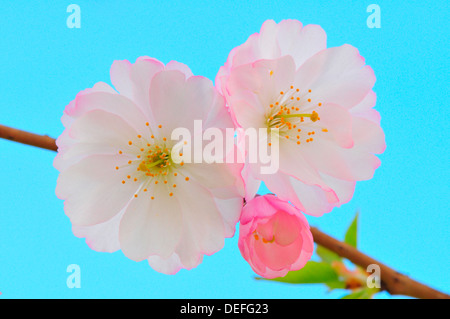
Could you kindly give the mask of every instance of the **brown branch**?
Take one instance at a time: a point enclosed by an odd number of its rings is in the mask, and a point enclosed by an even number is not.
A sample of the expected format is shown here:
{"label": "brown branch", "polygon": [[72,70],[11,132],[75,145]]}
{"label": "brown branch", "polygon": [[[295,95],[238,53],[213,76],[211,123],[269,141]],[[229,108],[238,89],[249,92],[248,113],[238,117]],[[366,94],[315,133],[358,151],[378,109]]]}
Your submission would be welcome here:
{"label": "brown branch", "polygon": [[6,126],[0,124],[0,138],[2,138],[13,141],[25,144],[31,145],[36,147],[43,148],[48,150],[57,151],[56,140],[48,136],[44,135],[39,135],[20,130]]}
{"label": "brown branch", "polygon": [[[418,298],[433,299],[450,299],[450,296],[418,282],[404,275],[368,256],[353,247],[322,232],[315,227],[311,227],[312,234],[316,243],[334,252],[340,256],[349,260],[355,264],[365,269],[371,264],[375,264],[379,266],[381,272],[380,277],[383,289],[393,295],[404,295]],[[0,125],[0,138],[4,138],[9,140],[34,146],[54,151],[58,150],[54,139],[48,136],[43,136]]]}
{"label": "brown branch", "polygon": [[380,268],[380,276],[382,288],[392,295],[402,295],[426,299],[450,299],[450,296],[418,282],[398,272],[391,268],[368,256],[353,247],[330,236],[322,232],[315,227],[311,227],[311,231],[315,242],[320,245],[351,261],[355,264],[365,269],[372,264],[377,264]]}

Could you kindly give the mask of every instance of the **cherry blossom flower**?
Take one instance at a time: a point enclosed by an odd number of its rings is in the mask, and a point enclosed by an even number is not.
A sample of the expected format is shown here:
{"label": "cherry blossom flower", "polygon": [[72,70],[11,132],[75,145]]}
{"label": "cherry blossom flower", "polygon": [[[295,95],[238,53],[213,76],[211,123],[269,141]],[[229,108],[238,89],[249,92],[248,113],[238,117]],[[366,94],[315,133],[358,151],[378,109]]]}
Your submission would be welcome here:
{"label": "cherry blossom flower", "polygon": [[266,278],[284,277],[289,271],[300,270],[312,256],[314,247],[313,238],[307,221],[300,211],[290,204],[272,195],[265,195],[256,197],[248,202],[243,209],[240,221],[239,238],[238,244],[242,255],[256,273]]}
{"label": "cherry blossom flower", "polygon": [[216,84],[225,96],[235,124],[241,128],[263,128],[279,130],[279,171],[275,174],[262,174],[258,163],[246,164],[244,174],[247,181],[247,200],[255,195],[258,183],[263,181],[271,192],[290,202],[307,214],[319,216],[350,200],[353,194],[356,181],[372,179],[375,169],[380,166],[380,161],[374,154],[381,154],[385,148],[384,134],[380,126],[380,115],[373,108],[377,98],[372,90],[375,80],[373,70],[365,64],[357,49],[349,45],[326,49],[326,35],[319,26],[305,26],[294,20],[286,20],[277,24],[272,21],[265,22],[260,32],[253,35],[242,45],[234,49],[216,77]]}
{"label": "cherry blossom flower", "polygon": [[172,148],[176,142],[171,140],[171,131],[180,127],[192,130],[194,120],[203,120],[203,130],[212,127],[223,129],[233,126],[223,98],[208,79],[193,75],[186,65],[173,61],[165,65],[150,57],[141,57],[133,65],[127,61],[115,61],[111,68],[111,81],[117,91],[105,83],[97,83],[93,88],[80,92],[66,108],[62,120],[65,130],[57,140],[58,154],[53,164],[60,172],[56,189],[57,196],[64,200],[65,212],[72,222],[74,235],[84,237],[91,248],[98,251],[114,252],[120,249],[129,258],[136,261],[148,260],[151,267],[160,272],[172,274],[183,268],[190,269],[200,264],[204,255],[211,255],[223,247],[225,237],[233,236],[242,206],[244,191],[240,173],[243,164],[174,163],[171,158]]}

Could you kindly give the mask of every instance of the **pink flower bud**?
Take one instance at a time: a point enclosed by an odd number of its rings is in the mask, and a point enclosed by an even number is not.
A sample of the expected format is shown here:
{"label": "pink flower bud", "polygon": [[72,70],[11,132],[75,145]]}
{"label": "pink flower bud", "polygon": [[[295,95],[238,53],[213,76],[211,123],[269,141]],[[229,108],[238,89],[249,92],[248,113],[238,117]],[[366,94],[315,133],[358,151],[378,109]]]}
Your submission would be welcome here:
{"label": "pink flower bud", "polygon": [[283,277],[290,271],[301,269],[311,257],[313,253],[314,244],[307,220],[300,211],[286,201],[283,201],[272,195],[265,195],[254,198],[245,205],[243,209],[240,221],[240,229],[238,245],[242,255],[256,273],[265,278],[270,278]]}

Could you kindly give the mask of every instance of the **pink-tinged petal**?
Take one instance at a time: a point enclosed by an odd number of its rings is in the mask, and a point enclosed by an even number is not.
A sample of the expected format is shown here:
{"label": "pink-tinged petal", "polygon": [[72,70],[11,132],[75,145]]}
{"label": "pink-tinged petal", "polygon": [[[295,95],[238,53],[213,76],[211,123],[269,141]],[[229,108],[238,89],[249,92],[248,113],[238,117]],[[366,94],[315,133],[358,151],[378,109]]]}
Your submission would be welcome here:
{"label": "pink-tinged petal", "polygon": [[[266,278],[274,278],[280,276],[284,276],[288,271],[300,269],[312,255],[313,251],[313,243],[308,224],[306,218],[293,206],[286,202],[284,202],[272,195],[265,195],[256,198],[248,202],[244,208],[241,217],[241,221],[238,245],[242,255],[256,273]],[[285,209],[287,210],[279,210],[279,208]]]}
{"label": "pink-tinged petal", "polygon": [[294,20],[284,20],[277,24],[272,20],[266,20],[262,26],[260,32],[253,35],[242,45],[233,50],[228,59],[228,64],[232,67],[253,62],[260,59],[275,59],[285,55],[290,55],[294,58],[297,68],[308,58],[318,52],[326,48],[326,34],[320,26],[312,25],[302,26],[301,22]]}
{"label": "pink-tinged petal", "polygon": [[355,146],[358,150],[365,151],[376,154],[380,154],[384,152],[386,147],[385,138],[384,132],[379,125],[371,121],[363,118],[355,117],[353,119],[353,133],[355,142]]}
{"label": "pink-tinged petal", "polygon": [[[169,190],[164,187],[154,187],[147,192],[150,194],[142,193],[131,201],[120,223],[119,238],[123,253],[129,258],[136,261],[142,261],[152,255],[157,255],[163,258],[168,258],[174,251],[179,242],[182,237],[183,229],[183,223],[182,208],[179,203],[173,196],[169,196]],[[150,199],[152,195],[155,199]]]}
{"label": "pink-tinged petal", "polygon": [[[282,55],[289,54],[294,58],[297,69],[310,57],[319,52],[326,49],[326,33],[319,25],[306,25],[299,33],[298,35],[282,29],[286,35],[286,37],[280,37],[279,42]],[[279,24],[282,25],[283,21]]]}
{"label": "pink-tinged petal", "polygon": [[355,189],[356,181],[348,181],[340,179],[321,173],[322,178],[330,187],[334,192],[335,197],[336,195],[337,201],[332,197],[333,199],[328,201],[333,204],[337,207],[350,201],[353,195]]}
{"label": "pink-tinged petal", "polygon": [[[184,229],[182,240],[187,246],[195,246],[197,249],[197,254],[211,254],[216,252],[222,248],[224,243],[224,234],[225,230],[222,216],[214,200],[208,190],[200,183],[190,179],[187,183],[178,183],[177,189],[174,193],[174,197],[178,200],[182,208]],[[186,256],[183,251],[176,249],[183,263]],[[224,213],[239,214],[240,208],[236,211],[229,211]],[[189,245],[189,240],[193,242]],[[202,198],[202,200],[197,199]]]}
{"label": "pink-tinged petal", "polygon": [[133,84],[130,77],[131,66],[132,66],[130,62],[126,60],[117,60],[113,62],[111,67],[110,72],[111,81],[116,90],[122,95],[132,99],[133,96]]}
{"label": "pink-tinged petal", "polygon": [[[270,59],[274,58],[279,57],[281,53],[279,46],[277,42],[277,35],[279,27],[273,20],[268,20],[263,23],[261,28],[259,36],[251,38],[250,41],[252,40],[255,41],[255,46],[252,46],[251,56],[257,59],[262,59],[266,58]],[[245,61],[239,61],[240,56],[236,53],[233,63],[241,63]],[[250,62],[247,59],[245,62],[246,63]]]}
{"label": "pink-tinged petal", "polygon": [[299,238],[291,244],[287,246],[281,246],[275,243],[265,243],[261,240],[257,240],[255,243],[255,250],[261,260],[267,267],[277,271],[284,269],[288,267],[294,263],[298,258],[300,254],[302,245],[302,240],[300,236]]}
{"label": "pink-tinged petal", "polygon": [[380,120],[381,118],[379,112],[372,108],[375,106],[376,102],[376,94],[372,91],[370,91],[361,102],[354,106],[354,107],[350,109],[350,113],[354,116],[364,118],[373,122],[379,125],[380,124]]}
{"label": "pink-tinged petal", "polygon": [[256,197],[250,201],[252,204],[248,206],[248,203],[243,207],[240,222],[241,226],[250,223],[253,219],[257,218],[261,219],[271,217],[274,213],[274,209],[270,202],[267,199],[269,195],[260,196]]}
{"label": "pink-tinged petal", "polygon": [[[236,68],[231,72],[229,80],[227,83],[227,88],[229,95],[230,108],[235,112],[237,108],[232,104],[236,100],[245,100],[262,111],[266,111],[269,105],[274,103],[281,91],[284,91],[291,86],[294,80],[295,70],[295,63],[291,56],[286,56],[272,60],[259,60],[251,64],[244,65]],[[256,105],[255,100],[259,99],[259,105]]]}
{"label": "pink-tinged petal", "polygon": [[[212,94],[212,98],[210,102],[210,108],[207,112],[207,114],[203,121],[203,129],[212,128],[234,128],[234,123],[232,119],[229,111],[226,107],[226,102],[224,98],[218,91],[214,91],[214,94]],[[192,83],[199,80],[197,77]]]}
{"label": "pink-tinged petal", "polygon": [[290,270],[293,271],[303,268],[310,259],[314,251],[314,240],[312,235],[309,229],[304,229],[302,232],[302,243],[303,241],[302,250],[300,256],[297,260],[297,261],[292,264]]}
{"label": "pink-tinged petal", "polygon": [[[74,120],[73,118],[69,116],[66,112],[64,112],[61,118],[61,121],[64,127],[66,128],[70,127]],[[74,101],[71,101],[70,104],[74,105]]]}
{"label": "pink-tinged petal", "polygon": [[308,185],[304,183],[293,178],[291,178],[291,183],[296,192],[297,196],[301,198],[301,202],[303,207],[303,212],[309,215],[318,217],[322,215],[331,211],[338,203],[338,199],[336,193],[333,191],[325,191],[321,188],[317,186]]}
{"label": "pink-tinged petal", "polygon": [[177,70],[183,73],[187,79],[193,76],[194,76],[192,72],[188,66],[182,63],[172,60],[166,65],[165,69],[168,70]]}
{"label": "pink-tinged petal", "polygon": [[90,248],[96,251],[105,252],[114,252],[120,249],[119,236],[119,229],[120,221],[125,210],[124,208],[121,212],[109,220],[105,222],[96,225],[88,226],[79,226],[73,225],[72,230],[75,236],[81,238],[86,238],[86,242]]}
{"label": "pink-tinged petal", "polygon": [[322,107],[318,110],[320,118],[318,125],[325,127],[328,133],[324,135],[320,129],[317,133],[324,137],[332,136],[335,142],[340,146],[344,148],[349,148],[353,147],[354,143],[352,135],[352,117],[348,110],[338,105],[334,104],[327,104]]}
{"label": "pink-tinged petal", "polygon": [[170,275],[176,274],[181,268],[186,268],[181,262],[178,255],[174,253],[169,258],[165,258],[165,259],[159,256],[155,255],[148,258],[148,262],[151,267],[158,272]]}
{"label": "pink-tinged petal", "polygon": [[245,184],[245,200],[248,201],[254,198],[257,193],[259,189],[261,184],[261,180],[258,180],[252,173],[249,164],[245,164],[243,169],[242,172],[242,176],[244,180]]}
{"label": "pink-tinged petal", "polygon": [[297,215],[292,215],[284,211],[277,211],[275,220],[273,228],[274,234],[274,242],[281,246],[287,246],[292,244],[301,234],[303,226],[298,217],[299,216],[304,217],[299,213],[295,214]]}
{"label": "pink-tinged petal", "polygon": [[367,172],[359,170],[367,163],[362,163],[356,167],[352,165],[354,161],[351,155],[359,156],[357,152],[353,149],[347,149],[341,148],[334,143],[325,139],[316,137],[313,142],[305,144],[302,154],[306,158],[307,162],[314,166],[318,171],[344,180],[350,181],[363,180]]}
{"label": "pink-tinged petal", "polygon": [[57,183],[56,192],[58,197],[65,200],[64,208],[67,216],[70,218],[73,225],[83,226],[99,224],[110,219],[120,212],[126,205],[132,197],[138,186],[136,183],[130,183],[121,184],[128,174],[133,174],[134,170],[126,167],[116,171],[116,167],[125,166],[127,160],[118,155],[113,156],[103,155],[94,155],[84,159],[68,168],[59,175]]}
{"label": "pink-tinged petal", "polygon": [[130,67],[129,75],[133,85],[132,90],[132,99],[149,120],[152,124],[152,127],[156,127],[156,125],[153,121],[152,115],[149,106],[149,92],[151,83],[153,78],[156,74],[164,69],[164,65],[157,60],[149,58],[144,59],[138,59],[138,61]]}
{"label": "pink-tinged petal", "polygon": [[[232,112],[235,118],[236,124],[239,127],[247,128],[251,127],[258,128],[266,126],[265,119],[265,114],[262,107],[255,107],[255,105],[247,103],[245,100],[236,100],[233,104]],[[256,105],[260,105],[258,101]]]}
{"label": "pink-tinged petal", "polygon": [[[77,108],[76,99],[70,102],[66,107],[63,115],[61,119],[63,124],[67,129],[72,124],[74,120],[73,116],[81,116],[82,112]],[[78,93],[77,97],[93,93],[100,92],[112,94],[117,94],[117,92],[109,85],[103,82],[97,82],[92,88],[88,88]]]}
{"label": "pink-tinged petal", "polygon": [[60,172],[64,170],[71,165],[70,163],[66,163],[64,159],[64,156],[67,151],[68,150],[74,145],[75,145],[76,140],[75,142],[72,138],[70,138],[68,130],[67,129],[63,131],[63,132],[56,140],[56,144],[58,148],[58,152],[54,159],[53,164],[54,167]]}
{"label": "pink-tinged petal", "polygon": [[112,113],[102,110],[94,110],[86,113],[81,117],[69,128],[69,136],[79,143],[86,143],[99,144],[98,147],[107,146],[115,150],[113,154],[117,154],[117,149],[120,148],[124,150],[130,147],[128,143],[131,139],[135,139],[137,135],[137,131],[120,117]]}
{"label": "pink-tinged petal", "polygon": [[[272,193],[277,194],[280,199],[285,201],[289,201],[297,208],[302,211],[307,211],[304,207],[302,202],[302,198],[298,195],[291,182],[292,177],[288,175],[279,173],[277,174],[271,174],[264,177],[264,182],[266,186]],[[312,188],[316,188],[321,189],[317,186],[311,186]]]}
{"label": "pink-tinged petal", "polygon": [[186,80],[185,75],[179,71],[176,70],[172,71],[159,72],[153,79],[150,89],[150,102],[155,122],[159,125],[162,123],[166,124],[157,132],[169,139],[173,130],[180,127],[185,128],[192,132],[194,131],[194,120],[206,120],[210,108],[216,97],[217,93],[214,88],[211,81],[202,77],[192,77]]}
{"label": "pink-tinged petal", "polygon": [[[58,151],[58,155],[55,159],[54,166],[61,171],[72,165],[82,159],[93,154],[117,155],[120,149],[126,152],[130,147],[127,143],[137,136],[137,132],[122,119],[114,114],[100,110],[94,110],[86,113],[82,116],[69,128],[65,132],[69,135],[71,140],[77,143],[71,143],[71,146],[63,150],[62,152]],[[57,143],[65,144],[64,134],[58,138]]]}
{"label": "pink-tinged petal", "polygon": [[262,261],[257,253],[255,248],[256,242],[255,236],[248,236],[243,239],[243,244],[247,251],[246,255],[242,254],[244,258],[249,263],[251,267],[256,273],[261,275],[262,277],[266,273],[268,268],[267,267],[263,261]]}
{"label": "pink-tinged petal", "polygon": [[[316,185],[321,187],[328,191],[328,187],[321,178],[319,173],[316,167],[316,163],[308,160],[309,151],[302,146],[300,147],[292,142],[281,139],[279,146],[279,159],[280,163],[279,170],[282,173],[287,174],[300,180],[310,185]],[[311,145],[304,145],[309,147]]]}
{"label": "pink-tinged petal", "polygon": [[216,205],[220,212],[222,216],[224,224],[224,234],[226,238],[234,237],[235,229],[240,217],[241,211],[243,205],[243,201],[242,197],[235,197],[228,199],[223,199],[215,198]]}
{"label": "pink-tinged petal", "polygon": [[98,82],[95,84],[94,85],[92,89],[92,92],[103,92],[113,94],[117,94],[117,92],[108,84],[104,82]]}
{"label": "pink-tinged petal", "polygon": [[[327,191],[318,186],[306,184],[292,177],[282,174],[277,174],[272,176],[265,181],[266,186],[274,193],[278,195],[280,199],[291,202],[299,209],[306,214],[314,216],[320,216],[331,211],[335,206],[338,201],[338,198],[336,194],[331,188]],[[288,192],[284,192],[287,188]]]}
{"label": "pink-tinged petal", "polygon": [[368,66],[364,66],[365,61],[359,54],[357,49],[349,45],[344,45],[340,47],[330,48],[322,51],[309,58],[300,68],[297,72],[294,86],[307,90],[311,90],[309,97],[313,102],[322,103],[333,103],[349,109],[353,107],[363,100],[372,88],[375,82],[375,77],[372,69]]}
{"label": "pink-tinged petal", "polygon": [[326,35],[323,29],[317,25],[308,25],[303,28],[301,22],[294,20],[283,20],[278,24],[271,20],[267,20],[263,24],[259,33],[252,34],[245,43],[231,50],[226,63],[220,68],[216,78],[216,86],[225,97],[229,96],[227,85],[229,75],[231,70],[242,65],[249,64],[262,59],[276,59],[288,55],[294,59],[296,69],[302,65],[307,59],[322,50],[326,49]]}
{"label": "pink-tinged petal", "polygon": [[75,118],[77,118],[90,111],[95,110],[103,110],[114,114],[120,117],[124,120],[138,132],[144,132],[148,131],[148,127],[145,124],[148,120],[138,107],[129,99],[121,95],[102,92],[93,92],[93,93],[77,95],[75,102],[76,106],[69,115]]}
{"label": "pink-tinged petal", "polygon": [[182,171],[184,175],[206,187],[214,194],[214,196],[219,198],[244,197],[244,183],[240,175],[240,171],[242,170],[243,164],[235,163],[213,163],[209,164],[205,163],[191,163],[183,165]]}
{"label": "pink-tinged petal", "polygon": [[[183,239],[178,244],[176,252],[179,257],[182,264],[183,264],[183,268],[191,269],[197,266],[201,263],[203,256],[201,250],[198,246],[195,240],[196,240],[195,236],[193,232],[189,230],[186,234],[183,235]],[[220,246],[221,248],[224,246]]]}
{"label": "pink-tinged petal", "polygon": [[372,178],[376,169],[382,164],[378,157],[363,150],[355,144],[354,148],[349,150],[343,149],[341,151],[341,155],[344,161],[346,161],[352,169],[353,174],[355,178],[354,180],[368,180]]}

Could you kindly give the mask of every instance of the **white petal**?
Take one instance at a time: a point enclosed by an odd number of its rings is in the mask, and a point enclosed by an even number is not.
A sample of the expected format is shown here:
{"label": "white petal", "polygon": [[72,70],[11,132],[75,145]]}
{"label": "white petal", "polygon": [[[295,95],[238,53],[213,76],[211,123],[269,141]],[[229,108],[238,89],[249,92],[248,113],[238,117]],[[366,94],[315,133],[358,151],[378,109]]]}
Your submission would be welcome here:
{"label": "white petal", "polygon": [[162,273],[170,275],[176,274],[181,268],[185,268],[185,267],[181,262],[179,256],[175,253],[168,258],[163,258],[159,256],[155,255],[148,258],[148,262],[151,267],[155,270]]}
{"label": "white petal", "polygon": [[[183,236],[177,251],[183,264],[190,264],[196,257],[191,255],[206,254],[211,254],[223,248],[225,231],[223,217],[217,206],[211,193],[200,184],[193,180],[186,182],[178,184],[174,195],[181,205],[183,213]],[[222,214],[239,214],[241,210],[231,205],[227,211]],[[186,258],[191,261],[185,262]]]}
{"label": "white petal", "polygon": [[[170,257],[179,242],[183,231],[183,222],[180,203],[173,196],[169,196],[169,190],[163,185],[156,185],[147,192],[140,192],[137,198],[133,198],[126,210],[120,224],[119,236],[122,252],[129,258],[136,261],[140,261],[146,259],[152,255],[158,255],[164,258]],[[154,196],[153,201],[150,196]]]}
{"label": "white petal", "polygon": [[[58,197],[65,200],[65,210],[66,214],[71,220],[72,224],[82,226],[98,224],[109,220],[121,211],[132,197],[138,187],[137,183],[129,182],[122,184],[122,180],[125,180],[127,175],[131,175],[135,172],[134,169],[125,165],[126,159],[119,155],[110,156],[106,155],[93,155],[82,160],[60,173],[57,183],[56,192]],[[116,171],[116,166],[125,166]]]}
{"label": "white petal", "polygon": [[330,48],[322,51],[311,57],[301,66],[296,75],[295,86],[305,91],[310,89],[311,93],[307,95],[311,100],[313,104],[320,103],[333,103],[347,108],[351,108],[363,100],[375,83],[375,77],[372,69],[368,66],[364,66],[364,60],[359,54],[357,49],[349,45],[344,45],[340,47]]}
{"label": "white petal", "polygon": [[120,249],[119,236],[119,229],[120,221],[122,217],[125,210],[123,209],[121,212],[109,220],[105,222],[96,225],[90,226],[79,226],[73,225],[72,230],[75,236],[81,238],[86,238],[86,242],[90,248],[96,251],[105,252],[114,252]]}

